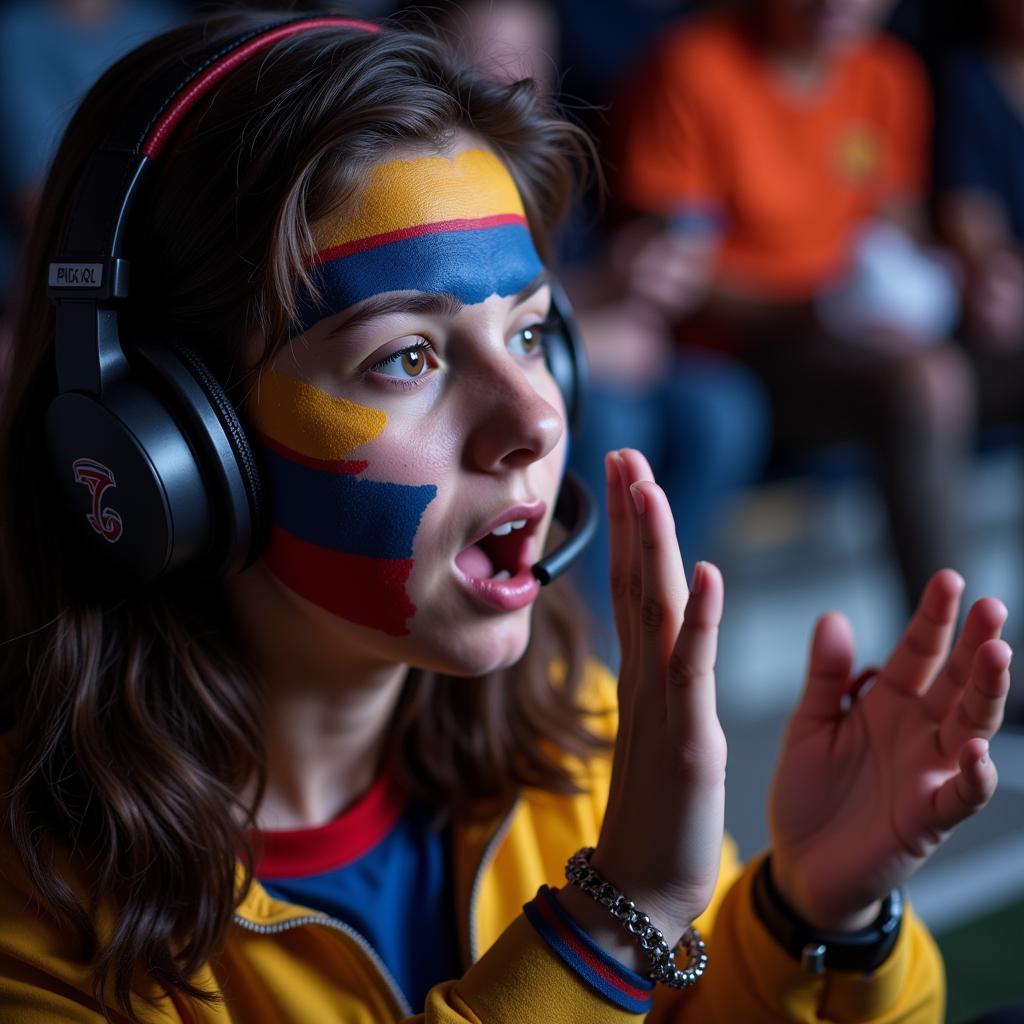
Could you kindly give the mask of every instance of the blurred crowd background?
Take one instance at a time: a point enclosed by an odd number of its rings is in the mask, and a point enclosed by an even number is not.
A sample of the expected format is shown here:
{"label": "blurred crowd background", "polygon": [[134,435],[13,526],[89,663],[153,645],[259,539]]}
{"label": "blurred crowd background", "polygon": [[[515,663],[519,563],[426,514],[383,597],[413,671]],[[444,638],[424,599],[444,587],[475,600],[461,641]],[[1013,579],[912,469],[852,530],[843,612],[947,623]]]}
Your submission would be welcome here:
{"label": "blurred crowd background", "polygon": [[[1007,640],[1024,644],[1024,202],[1024,0],[465,0],[425,3],[363,0],[343,9],[442,33],[493,76],[513,82],[528,78],[557,101],[596,143],[597,164],[560,236],[559,270],[578,314],[590,364],[590,401],[571,453],[576,469],[602,494],[604,451],[628,445],[644,449],[674,504],[685,558],[714,558],[724,566],[730,591],[721,667],[721,705],[730,732],[731,828],[748,854],[764,841],[761,809],[781,723],[796,694],[813,616],[835,606],[852,617],[866,661],[885,654],[930,573],[951,564],[968,578],[968,599],[992,591],[1010,604]],[[9,0],[0,9],[0,332],[6,340],[17,303],[19,251],[60,133],[78,100],[108,64],[147,37],[211,6],[161,0]],[[924,872],[912,899],[951,949],[951,1022],[1024,992],[1010,954],[1024,947],[1024,686],[1020,687],[995,754],[1004,782],[993,807]],[[612,663],[616,658],[603,530],[575,577],[593,612],[595,644]],[[329,4],[247,4],[300,11]]]}

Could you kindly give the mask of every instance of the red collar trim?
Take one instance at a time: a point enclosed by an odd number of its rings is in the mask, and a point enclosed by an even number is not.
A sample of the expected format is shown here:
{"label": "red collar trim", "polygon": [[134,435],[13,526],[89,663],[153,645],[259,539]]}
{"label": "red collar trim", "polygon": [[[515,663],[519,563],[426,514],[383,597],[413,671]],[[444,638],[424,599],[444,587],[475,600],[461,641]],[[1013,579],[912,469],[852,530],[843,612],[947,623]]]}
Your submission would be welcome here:
{"label": "red collar trim", "polygon": [[257,853],[256,876],[268,880],[308,876],[344,867],[366,854],[388,834],[400,818],[407,804],[407,796],[399,786],[390,771],[385,770],[366,793],[336,818],[322,826],[291,830],[273,830],[259,831],[252,834],[253,844]]}

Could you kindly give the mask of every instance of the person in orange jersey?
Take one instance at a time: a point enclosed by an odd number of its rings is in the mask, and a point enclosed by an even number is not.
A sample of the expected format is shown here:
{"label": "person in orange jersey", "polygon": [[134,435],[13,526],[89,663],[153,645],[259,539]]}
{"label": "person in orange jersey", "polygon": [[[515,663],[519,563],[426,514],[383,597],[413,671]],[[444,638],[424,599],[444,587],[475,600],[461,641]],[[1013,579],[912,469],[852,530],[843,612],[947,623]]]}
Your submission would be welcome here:
{"label": "person in orange jersey", "polygon": [[642,217],[628,274],[634,292],[675,318],[686,340],[733,351],[755,368],[773,400],[777,444],[786,455],[836,441],[865,441],[875,453],[908,602],[915,602],[931,572],[955,559],[958,547],[956,481],[970,436],[972,393],[966,365],[946,339],[956,318],[955,285],[943,261],[914,241],[920,232],[931,109],[924,76],[913,55],[875,29],[891,4],[881,0],[750,0],[736,11],[682,23],[663,40],[618,107],[620,154],[617,190],[624,205]]}

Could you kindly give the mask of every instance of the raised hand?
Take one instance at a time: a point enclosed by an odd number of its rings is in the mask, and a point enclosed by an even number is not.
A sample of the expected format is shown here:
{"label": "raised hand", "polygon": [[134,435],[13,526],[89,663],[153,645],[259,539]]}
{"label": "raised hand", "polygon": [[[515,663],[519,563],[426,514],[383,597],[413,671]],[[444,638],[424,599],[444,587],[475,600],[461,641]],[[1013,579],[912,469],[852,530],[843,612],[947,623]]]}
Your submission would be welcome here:
{"label": "raised hand", "polygon": [[847,620],[834,612],[819,620],[813,638],[806,689],[787,731],[773,787],[770,811],[773,877],[785,898],[811,925],[830,930],[854,929],[870,923],[881,897],[908,878],[961,821],[984,806],[995,790],[998,775],[988,755],[988,741],[1000,726],[1009,683],[1010,648],[999,636],[1007,612],[999,601],[987,597],[974,603],[950,655],[950,646],[964,582],[956,573],[945,569],[933,576],[905,633],[882,670],[857,693],[852,630]]}
{"label": "raised hand", "polygon": [[[716,715],[713,673],[723,601],[723,581],[716,567],[701,562],[695,569],[693,592],[688,591],[669,504],[641,453],[628,449],[607,458],[612,590],[622,658],[619,686],[620,725],[616,743],[609,805],[591,865],[646,911],[672,943],[710,901],[717,877],[723,831],[726,742]],[[572,912],[589,916],[572,890],[564,890]]]}

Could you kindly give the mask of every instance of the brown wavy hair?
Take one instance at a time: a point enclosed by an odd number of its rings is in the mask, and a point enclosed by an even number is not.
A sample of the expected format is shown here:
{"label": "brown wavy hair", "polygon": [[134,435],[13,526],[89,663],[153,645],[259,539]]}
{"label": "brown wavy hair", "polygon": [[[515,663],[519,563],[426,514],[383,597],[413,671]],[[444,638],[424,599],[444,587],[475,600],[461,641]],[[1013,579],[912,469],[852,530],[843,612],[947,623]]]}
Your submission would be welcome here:
{"label": "brown wavy hair", "polygon": [[[49,176],[26,257],[12,368],[0,426],[0,571],[5,641],[0,647],[0,725],[12,727],[17,758],[6,802],[7,827],[43,906],[77,933],[102,1011],[110,1019],[110,998],[131,1021],[144,982],[203,1001],[215,998],[193,982],[196,972],[223,944],[238,899],[236,869],[240,856],[248,885],[253,861],[244,836],[255,820],[266,773],[260,688],[233,633],[220,588],[201,585],[187,575],[124,597],[98,596],[59,520],[41,424],[55,392],[54,315],[45,295],[46,261],[55,254],[81,167],[142,85],[219,42],[275,18],[264,12],[227,14],[165,34],[123,58],[89,91],[67,130]],[[588,144],[525,83],[497,86],[461,64],[437,40],[388,27],[378,34],[339,28],[294,35],[238,68],[193,115],[161,170],[144,216],[138,217],[132,300],[121,316],[126,329],[168,341],[188,339],[241,406],[251,368],[240,364],[245,338],[265,339],[259,371],[290,332],[303,265],[313,251],[311,225],[346,206],[366,169],[397,144],[442,142],[460,129],[479,136],[505,160],[519,186],[538,247],[546,251]],[[564,589],[544,593],[536,608],[530,648],[519,664],[468,683],[412,670],[392,728],[391,748],[409,787],[444,817],[526,786],[574,792],[574,779],[553,754],[554,747],[585,758],[604,745],[585,728],[577,700],[585,648],[574,603]],[[83,898],[54,865],[71,849],[89,885]],[[118,909],[110,938],[100,936],[93,921],[101,898]],[[565,665],[565,685],[551,685],[552,659]]]}

